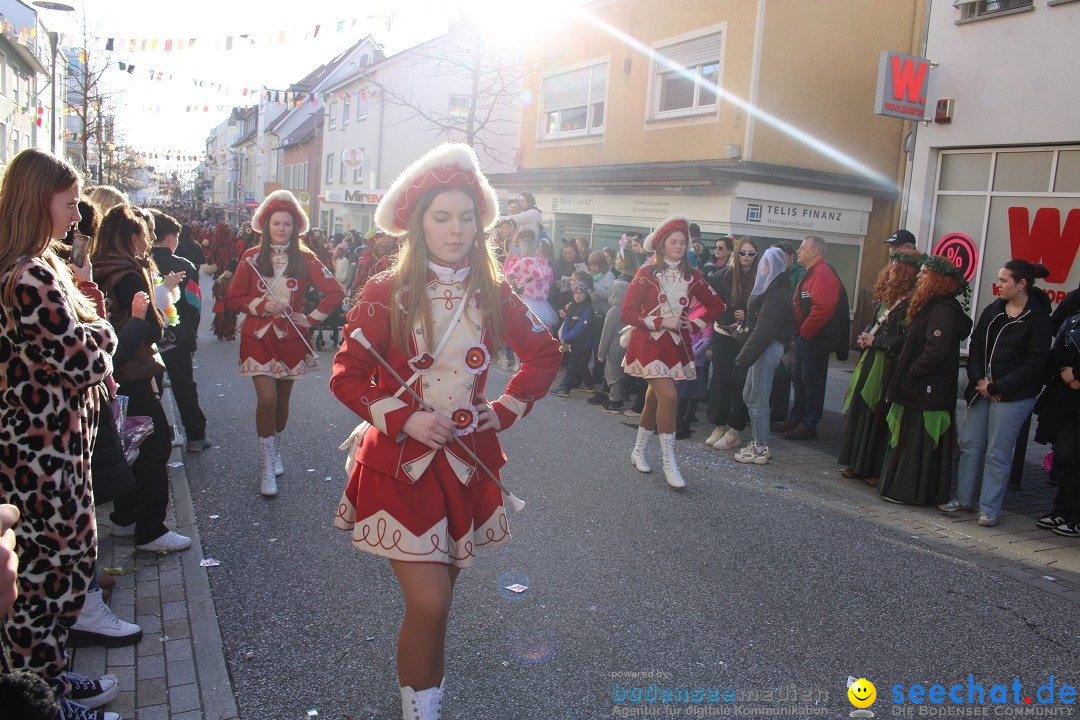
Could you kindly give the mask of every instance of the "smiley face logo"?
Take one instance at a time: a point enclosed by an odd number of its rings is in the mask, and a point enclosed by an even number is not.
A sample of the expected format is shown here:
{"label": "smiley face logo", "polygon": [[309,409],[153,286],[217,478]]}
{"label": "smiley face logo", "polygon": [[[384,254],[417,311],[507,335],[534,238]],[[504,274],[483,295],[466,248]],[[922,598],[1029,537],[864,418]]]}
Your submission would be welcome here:
{"label": "smiley face logo", "polygon": [[848,694],[849,700],[854,707],[864,709],[872,705],[876,699],[876,689],[874,685],[864,678],[860,678],[848,687]]}

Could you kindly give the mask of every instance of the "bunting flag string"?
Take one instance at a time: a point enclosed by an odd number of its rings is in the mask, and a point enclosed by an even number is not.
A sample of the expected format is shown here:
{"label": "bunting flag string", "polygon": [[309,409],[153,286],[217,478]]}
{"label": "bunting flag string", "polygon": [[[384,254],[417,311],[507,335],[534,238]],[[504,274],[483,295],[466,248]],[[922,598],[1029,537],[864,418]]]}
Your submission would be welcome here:
{"label": "bunting flag string", "polygon": [[[176,52],[195,50],[231,51],[246,47],[270,47],[297,41],[307,41],[316,39],[324,27],[333,26],[338,33],[355,28],[362,20],[369,21],[390,33],[394,22],[394,12],[361,16],[325,24],[319,23],[312,26],[262,32],[239,33],[225,36],[166,38],[100,36],[93,39],[95,45],[107,51],[146,52]],[[75,36],[63,35],[64,44],[74,47],[79,44]]]}

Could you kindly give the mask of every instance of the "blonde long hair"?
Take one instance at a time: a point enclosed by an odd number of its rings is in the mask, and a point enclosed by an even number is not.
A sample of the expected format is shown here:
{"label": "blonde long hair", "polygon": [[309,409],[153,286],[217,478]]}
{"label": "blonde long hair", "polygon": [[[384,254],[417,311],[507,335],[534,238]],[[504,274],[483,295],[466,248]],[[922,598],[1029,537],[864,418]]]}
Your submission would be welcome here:
{"label": "blonde long hair", "polygon": [[8,166],[0,183],[0,272],[11,271],[3,290],[5,305],[13,306],[15,285],[24,267],[34,259],[39,258],[51,268],[61,289],[81,322],[89,322],[98,319],[93,304],[77,288],[70,270],[57,254],[57,244],[51,236],[53,231],[51,205],[53,197],[57,194],[77,187],[80,181],[79,173],[70,163],[47,152],[34,148],[29,148],[17,154]]}
{"label": "blonde long hair", "polygon": [[[432,191],[422,197],[409,222],[405,239],[396,264],[393,269],[393,299],[391,313],[391,340],[408,355],[411,351],[409,345],[413,322],[419,317],[424,336],[433,342],[433,322],[429,303],[424,290],[428,282],[429,256],[423,229],[423,216],[437,195],[460,188],[446,188]],[[472,247],[469,252],[470,268],[465,297],[467,301],[479,292],[494,347],[499,347],[503,333],[499,287],[502,279],[482,228],[478,223]],[[474,199],[474,217],[479,218]],[[409,294],[403,303],[403,294],[407,289]]]}

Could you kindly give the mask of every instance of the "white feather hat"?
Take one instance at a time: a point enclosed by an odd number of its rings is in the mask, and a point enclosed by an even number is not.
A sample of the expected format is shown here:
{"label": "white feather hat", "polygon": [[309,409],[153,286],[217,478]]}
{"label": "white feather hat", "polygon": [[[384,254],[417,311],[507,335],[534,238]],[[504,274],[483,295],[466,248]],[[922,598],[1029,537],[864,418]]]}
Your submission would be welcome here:
{"label": "white feather hat", "polygon": [[466,144],[446,143],[433,149],[421,157],[404,170],[393,183],[380,202],[374,216],[375,223],[386,233],[397,236],[405,234],[411,217],[420,199],[427,193],[436,189],[461,188],[474,196],[481,226],[486,231],[493,227],[498,215],[498,201],[497,196],[480,169],[477,157],[473,149]]}
{"label": "white feather hat", "polygon": [[309,220],[296,197],[290,191],[282,189],[273,192],[265,198],[253,215],[251,222],[252,229],[256,232],[262,234],[265,226],[273,213],[281,211],[289,212],[293,216],[297,231],[301,235],[307,233],[310,227]]}
{"label": "white feather hat", "polygon": [[669,233],[676,230],[683,232],[689,241],[689,231],[690,217],[679,214],[674,214],[663,220],[654,231],[649,234],[643,241],[643,246],[646,251],[652,252],[656,249],[654,245],[658,239],[663,237]]}

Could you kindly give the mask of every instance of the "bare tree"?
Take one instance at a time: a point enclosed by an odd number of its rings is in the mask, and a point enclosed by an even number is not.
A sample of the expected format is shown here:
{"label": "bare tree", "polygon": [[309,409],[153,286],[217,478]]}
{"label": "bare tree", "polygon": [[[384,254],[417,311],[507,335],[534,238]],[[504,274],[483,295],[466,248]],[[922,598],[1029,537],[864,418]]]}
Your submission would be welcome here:
{"label": "bare tree", "polygon": [[453,142],[464,142],[493,161],[514,164],[516,158],[498,146],[497,138],[518,137],[522,90],[533,68],[520,58],[520,49],[516,47],[496,47],[490,43],[474,24],[466,22],[446,35],[403,52],[405,67],[413,68],[418,75],[429,78],[445,78],[448,84],[459,86],[468,85],[469,94],[463,106],[453,107],[427,105],[413,95],[410,88],[393,87],[374,78],[367,78],[377,89],[385,103],[403,108],[407,111],[404,118],[396,124],[419,121],[421,129],[439,134]]}
{"label": "bare tree", "polygon": [[[71,110],[79,119],[81,127],[79,138],[81,146],[81,156],[85,171],[89,166],[88,148],[90,139],[95,138],[101,151],[107,123],[110,127],[110,136],[113,118],[103,111],[116,92],[103,92],[101,81],[104,75],[113,65],[111,54],[105,54],[99,59],[98,55],[91,53],[91,33],[88,28],[85,5],[82,20],[82,44],[77,50],[80,59],[75,70],[69,74],[69,94],[67,99]],[[99,181],[102,176],[100,167],[98,173]]]}

